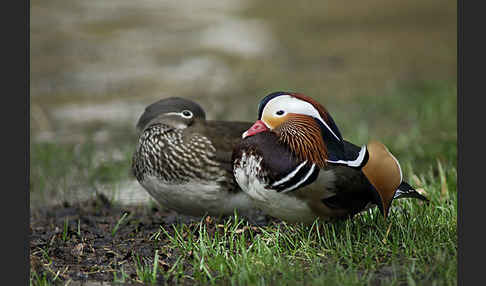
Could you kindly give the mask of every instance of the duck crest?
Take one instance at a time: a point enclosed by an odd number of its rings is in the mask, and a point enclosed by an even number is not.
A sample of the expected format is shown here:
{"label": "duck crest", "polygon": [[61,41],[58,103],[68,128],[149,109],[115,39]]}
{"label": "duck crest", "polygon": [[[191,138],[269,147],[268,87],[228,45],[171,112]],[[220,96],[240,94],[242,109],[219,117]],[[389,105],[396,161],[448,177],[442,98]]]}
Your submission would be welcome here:
{"label": "duck crest", "polygon": [[201,106],[195,102],[190,101],[183,98],[177,97],[168,97],[170,98],[165,98],[151,104],[145,108],[144,113],[140,117],[136,125],[136,129],[141,133],[148,125],[152,120],[165,113],[172,112],[178,112],[184,110],[184,109],[189,110],[194,114],[194,117],[199,118],[205,120],[206,116],[205,112]]}
{"label": "duck crest", "polygon": [[343,139],[339,129],[334,121],[332,117],[324,106],[319,103],[312,98],[308,96],[298,93],[291,93],[290,95],[296,98],[300,99],[309,103],[316,109],[321,117],[325,122],[329,128],[336,136],[339,141],[342,141]]}
{"label": "duck crest", "polygon": [[342,136],[336,124],[325,107],[312,98],[301,93],[291,92],[277,91],[269,94],[260,101],[258,109],[258,118],[261,119],[264,107],[266,106],[269,101],[278,96],[287,95],[301,100],[307,102],[313,106],[317,111],[329,129],[338,140],[342,142]]}

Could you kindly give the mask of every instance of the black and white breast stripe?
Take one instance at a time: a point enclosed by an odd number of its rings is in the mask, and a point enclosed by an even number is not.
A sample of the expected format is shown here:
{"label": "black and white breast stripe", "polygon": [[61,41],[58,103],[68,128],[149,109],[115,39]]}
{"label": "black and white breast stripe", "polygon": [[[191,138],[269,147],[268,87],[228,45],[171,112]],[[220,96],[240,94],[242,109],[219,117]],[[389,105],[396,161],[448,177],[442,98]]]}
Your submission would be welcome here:
{"label": "black and white breast stripe", "polygon": [[278,180],[270,183],[268,187],[282,193],[289,192],[304,186],[313,182],[317,177],[319,172],[319,168],[314,163],[310,163],[306,160],[298,165],[289,173]]}
{"label": "black and white breast stripe", "polygon": [[354,168],[362,168],[367,162],[369,158],[369,154],[365,144],[363,145],[360,150],[355,159],[343,160],[325,160],[329,163],[344,165]]}

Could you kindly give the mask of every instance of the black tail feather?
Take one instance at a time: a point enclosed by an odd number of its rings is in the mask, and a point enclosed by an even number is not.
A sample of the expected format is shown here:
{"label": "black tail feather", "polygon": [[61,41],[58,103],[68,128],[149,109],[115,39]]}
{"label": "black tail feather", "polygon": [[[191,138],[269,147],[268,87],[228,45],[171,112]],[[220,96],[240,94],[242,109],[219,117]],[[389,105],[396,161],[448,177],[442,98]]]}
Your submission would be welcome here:
{"label": "black tail feather", "polygon": [[419,193],[411,186],[406,182],[402,182],[399,186],[393,198],[395,201],[395,199],[406,198],[414,198],[419,199],[423,201],[429,202],[429,199]]}

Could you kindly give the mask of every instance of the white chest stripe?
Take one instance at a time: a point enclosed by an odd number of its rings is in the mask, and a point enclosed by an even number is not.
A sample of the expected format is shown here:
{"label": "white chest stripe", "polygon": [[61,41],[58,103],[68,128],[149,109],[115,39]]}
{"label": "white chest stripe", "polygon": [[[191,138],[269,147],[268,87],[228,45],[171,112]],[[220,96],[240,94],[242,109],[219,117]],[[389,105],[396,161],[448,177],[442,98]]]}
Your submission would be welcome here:
{"label": "white chest stripe", "polygon": [[351,161],[340,160],[334,161],[330,160],[326,160],[326,161],[331,163],[342,164],[352,167],[359,167],[363,161],[364,158],[366,153],[366,145],[363,145],[360,151],[358,156],[355,160]]}
{"label": "white chest stripe", "polygon": [[307,173],[305,177],[296,184],[285,189],[280,192],[283,193],[291,191],[297,188],[305,182],[306,182],[309,177],[311,176],[314,171],[316,165],[313,163],[310,169]]}
{"label": "white chest stripe", "polygon": [[307,162],[307,160],[296,167],[294,171],[293,171],[283,178],[277,181],[272,184],[272,187],[275,187],[286,182],[287,182],[293,178],[296,174]]}

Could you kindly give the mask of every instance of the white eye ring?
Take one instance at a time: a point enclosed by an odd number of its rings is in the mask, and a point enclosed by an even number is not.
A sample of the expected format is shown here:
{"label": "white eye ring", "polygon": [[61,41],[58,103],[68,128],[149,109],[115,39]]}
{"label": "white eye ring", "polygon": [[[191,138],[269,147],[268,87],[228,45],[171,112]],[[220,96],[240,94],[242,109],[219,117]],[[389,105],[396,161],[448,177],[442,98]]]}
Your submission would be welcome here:
{"label": "white eye ring", "polygon": [[283,110],[277,110],[274,114],[276,115],[274,116],[281,117],[283,116],[287,113]]}
{"label": "white eye ring", "polygon": [[183,117],[188,119],[193,117],[193,113],[189,110],[184,110],[179,114]]}

